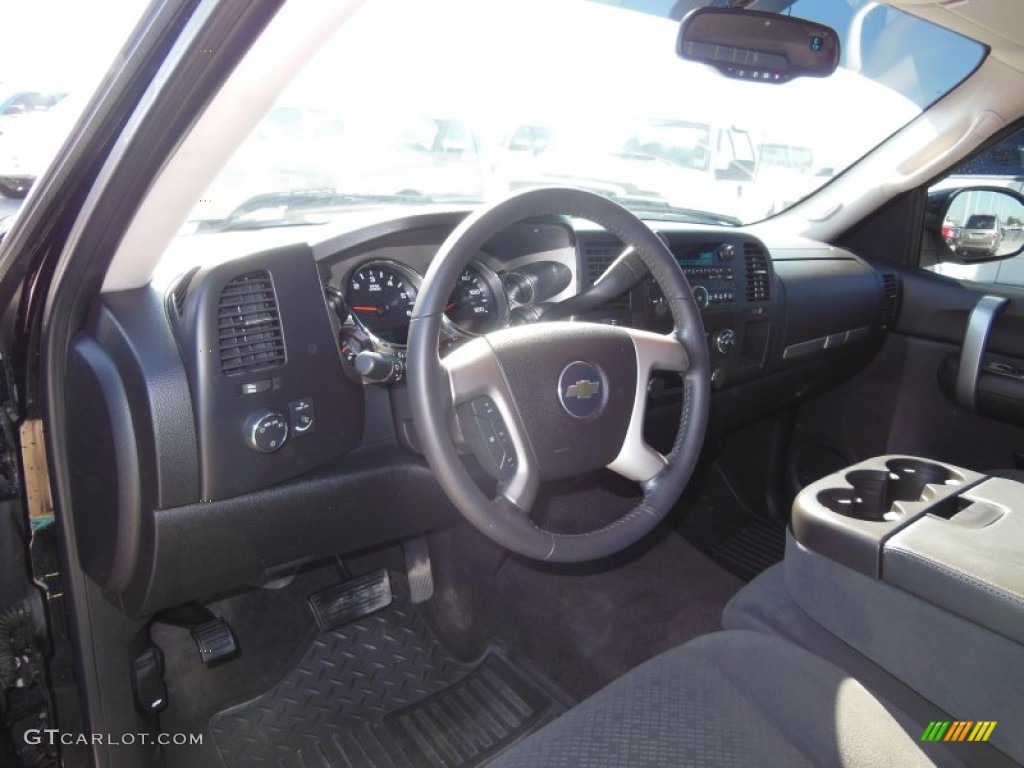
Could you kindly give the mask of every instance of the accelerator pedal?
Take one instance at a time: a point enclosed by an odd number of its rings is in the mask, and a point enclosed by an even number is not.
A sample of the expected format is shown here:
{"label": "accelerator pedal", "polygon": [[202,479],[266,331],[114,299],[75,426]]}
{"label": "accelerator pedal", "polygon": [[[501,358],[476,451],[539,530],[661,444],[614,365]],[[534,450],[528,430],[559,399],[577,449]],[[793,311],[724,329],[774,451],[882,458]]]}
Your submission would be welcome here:
{"label": "accelerator pedal", "polygon": [[326,632],[340,627],[388,606],[392,601],[392,593],[390,581],[387,571],[383,569],[352,579],[341,584],[332,586],[310,595],[308,603],[321,631]]}
{"label": "accelerator pedal", "polygon": [[411,601],[415,604],[424,603],[434,595],[434,585],[431,564],[426,537],[418,537],[405,541],[403,544],[406,560],[408,584],[409,584]]}

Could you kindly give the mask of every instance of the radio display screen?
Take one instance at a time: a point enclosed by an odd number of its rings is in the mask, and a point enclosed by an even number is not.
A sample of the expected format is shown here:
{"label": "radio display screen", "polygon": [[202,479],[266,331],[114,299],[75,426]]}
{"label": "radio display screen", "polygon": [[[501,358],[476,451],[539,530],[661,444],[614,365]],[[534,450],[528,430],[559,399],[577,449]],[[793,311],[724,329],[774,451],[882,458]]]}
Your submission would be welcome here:
{"label": "radio display screen", "polygon": [[715,263],[720,243],[714,243],[688,247],[685,250],[681,248],[673,249],[673,253],[677,262],[682,266],[709,266]]}

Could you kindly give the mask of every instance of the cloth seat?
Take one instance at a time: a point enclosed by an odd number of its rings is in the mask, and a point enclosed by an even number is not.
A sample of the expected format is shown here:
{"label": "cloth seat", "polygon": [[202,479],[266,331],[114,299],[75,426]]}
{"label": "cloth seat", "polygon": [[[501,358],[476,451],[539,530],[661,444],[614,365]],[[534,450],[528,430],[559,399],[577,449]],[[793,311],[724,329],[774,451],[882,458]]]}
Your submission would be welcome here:
{"label": "cloth seat", "polygon": [[729,630],[703,636],[645,662],[497,758],[491,765],[501,768],[568,768],[572,766],[615,768],[654,766],[864,766],[926,766],[944,762],[929,752],[931,745],[918,743],[919,734],[908,734],[898,723],[898,713],[838,667],[793,644],[764,632]]}
{"label": "cloth seat", "polygon": [[[770,634],[801,647],[809,652],[834,664],[856,679],[877,697],[891,705],[890,710],[898,719],[906,733],[920,735],[931,721],[954,721],[960,718],[927,699],[893,674],[820,625],[797,604],[787,588],[784,564],[780,563],[764,571],[735,594],[723,610],[722,625],[729,630],[750,630]],[[929,755],[937,764],[965,766],[971,768],[1010,768],[1021,764],[988,743],[973,743],[967,749],[961,744],[936,743],[927,746]],[[921,656],[921,644],[896,643],[910,657]],[[933,664],[937,674],[949,675],[944,664]],[[890,620],[894,622],[907,617],[894,615]],[[972,707],[965,707],[956,711],[962,715]]]}

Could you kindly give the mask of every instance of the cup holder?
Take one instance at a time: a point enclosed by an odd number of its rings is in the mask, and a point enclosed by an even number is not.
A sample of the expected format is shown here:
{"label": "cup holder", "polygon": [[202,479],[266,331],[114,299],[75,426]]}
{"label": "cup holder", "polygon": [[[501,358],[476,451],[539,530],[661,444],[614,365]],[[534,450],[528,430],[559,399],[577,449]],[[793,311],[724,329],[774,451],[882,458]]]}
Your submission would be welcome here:
{"label": "cup holder", "polygon": [[888,471],[867,469],[848,472],[844,478],[853,488],[834,488],[821,491],[817,497],[819,503],[838,514],[862,520],[882,522],[899,520],[901,513],[894,508],[895,502],[926,501],[926,485],[958,485],[964,482],[964,477],[944,466],[914,459],[890,459],[885,465]]}

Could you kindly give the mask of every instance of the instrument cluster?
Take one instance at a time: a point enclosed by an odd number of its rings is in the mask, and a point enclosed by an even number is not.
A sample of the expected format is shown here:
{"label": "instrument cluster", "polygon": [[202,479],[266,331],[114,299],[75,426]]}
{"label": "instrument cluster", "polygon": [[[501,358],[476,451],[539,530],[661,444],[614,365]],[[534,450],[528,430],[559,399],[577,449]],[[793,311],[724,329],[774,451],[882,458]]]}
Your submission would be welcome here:
{"label": "instrument cluster", "polygon": [[[398,262],[378,260],[362,264],[352,271],[344,282],[343,293],[347,306],[358,322],[370,335],[391,346],[404,347],[407,341],[409,323],[422,278],[416,271]],[[480,335],[496,330],[507,324],[509,315],[509,303],[499,275],[481,262],[474,260],[461,272],[444,310],[446,331],[455,337]]]}
{"label": "instrument cluster", "polygon": [[[328,285],[326,291],[328,302],[341,322],[339,341],[343,358],[350,369],[365,377],[366,373],[356,359],[365,352],[386,356],[403,366],[410,322],[416,299],[422,283],[422,275],[407,264],[393,259],[375,258],[355,265],[340,277],[340,285]],[[468,263],[459,276],[446,304],[442,321],[442,344],[450,344],[498,330],[507,326],[531,322],[541,316],[540,305],[568,286],[571,281],[571,271],[560,263],[547,261],[535,262],[513,270],[498,272],[478,257]]]}

